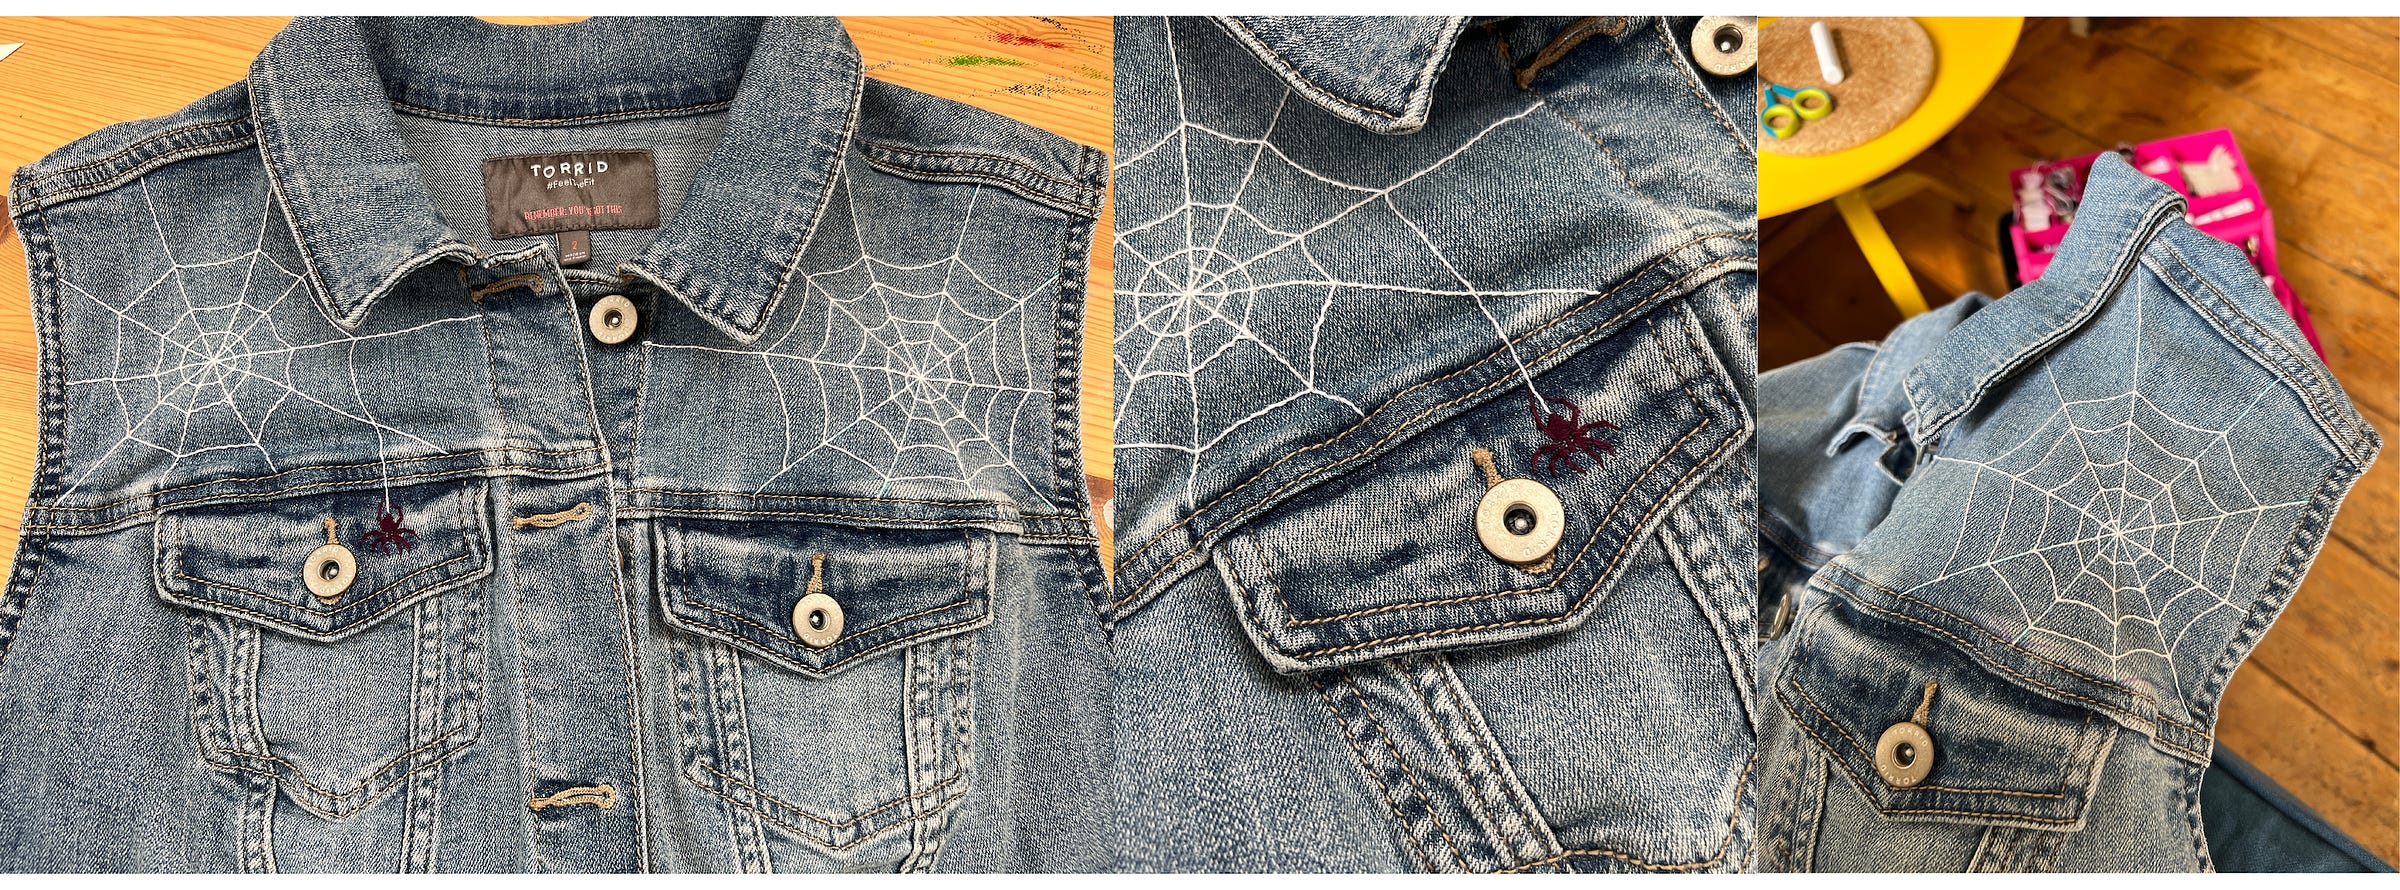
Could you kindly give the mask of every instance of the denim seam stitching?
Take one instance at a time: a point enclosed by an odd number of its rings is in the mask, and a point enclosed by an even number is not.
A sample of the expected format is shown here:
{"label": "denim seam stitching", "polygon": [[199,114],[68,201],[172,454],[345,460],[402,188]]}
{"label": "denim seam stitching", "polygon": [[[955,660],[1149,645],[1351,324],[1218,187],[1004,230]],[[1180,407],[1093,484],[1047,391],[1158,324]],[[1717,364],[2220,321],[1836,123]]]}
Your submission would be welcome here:
{"label": "denim seam stitching", "polygon": [[[2309,405],[2310,418],[2350,463],[2364,464],[2357,452],[2363,444],[2358,433],[2339,434],[2332,427],[2338,424],[2326,415],[2328,405],[2338,404],[2320,380],[2275,340],[2262,326],[2221,290],[2191,267],[2179,251],[2162,240],[2151,245],[2173,259],[2184,272],[2210,291],[2216,299],[2207,302],[2230,313],[2258,336],[2275,345],[2271,347],[2231,330],[2213,312],[2195,312],[2255,360],[2275,370],[2274,379]],[[2192,304],[2203,303],[2172,277],[2160,275],[2161,283]],[[2306,379],[2294,380],[2293,370],[2303,371]]]}
{"label": "denim seam stitching", "polygon": [[[279,780],[296,781],[312,792],[337,801],[353,797],[367,790],[376,783],[371,779],[346,792],[337,792],[323,788],[307,780],[296,764],[281,756],[248,752],[227,748],[218,748],[215,753],[279,764],[290,772],[290,776],[274,775]],[[395,768],[442,743],[466,728],[462,725],[450,729],[434,739],[391,758],[368,775],[373,776]],[[411,774],[423,768],[421,766],[388,779],[377,795]],[[246,769],[235,764],[218,764],[236,769]]]}
{"label": "denim seam stitching", "polygon": [[[1650,871],[1680,872],[1712,868],[1723,860],[1730,851],[1742,809],[1737,803],[1735,811],[1727,820],[1725,834],[1713,855],[1709,859],[1687,863],[1657,863],[1607,848],[1585,848],[1564,850],[1556,856],[1501,871],[1511,873],[1542,867],[1579,856],[1595,855],[1620,860]],[[1736,789],[1745,788],[1757,760],[1757,752],[1755,748],[1734,784]]]}
{"label": "denim seam stitching", "polygon": [[[1314,444],[1298,448],[1202,505],[1185,518],[1155,534],[1132,552],[1120,555],[1119,563],[1133,559],[1164,540],[1167,535],[1207,513],[1215,504],[1240,491],[1251,483],[1285,463],[1313,450],[1327,446],[1352,431],[1359,429],[1398,400],[1418,390],[1438,385],[1493,361],[1507,350],[1495,350],[1483,358],[1460,367],[1440,377],[1414,384],[1386,400],[1373,411],[1350,426]],[[1568,310],[1509,341],[1506,345],[1513,346],[1553,326],[1579,315],[1589,308],[1629,286],[1653,269],[1670,261],[1683,249],[1711,238],[1730,237],[1741,238],[1719,234],[1698,236],[1667,250],[1664,254],[1641,269],[1630,274],[1625,281],[1607,291],[1596,294],[1583,304]],[[1618,314],[1600,323],[1597,327],[1605,327],[1623,318],[1655,293],[1633,302],[1637,305],[1621,309]],[[1403,429],[1439,409],[1460,400],[1454,399],[1430,409],[1400,426]],[[1137,597],[1142,590],[1138,589],[1118,602]],[[1705,269],[1727,262],[1720,260],[1699,268]],[[1339,466],[1338,461],[1327,466]],[[1534,363],[1538,363],[1542,357],[1537,357]],[[1374,448],[1379,442],[1366,447]]]}
{"label": "denim seam stitching", "polygon": [[1356,732],[1349,720],[1343,717],[1340,709],[1327,692],[1324,682],[1311,675],[1308,680],[1320,699],[1324,702],[1354,753],[1354,758],[1366,776],[1381,792],[1382,801],[1390,814],[1397,832],[1417,854],[1418,860],[1430,872],[1433,867],[1433,860],[1413,831],[1408,828],[1409,821],[1400,812],[1396,797],[1389,786],[1367,762],[1369,758],[1357,738]]}
{"label": "denim seam stitching", "polygon": [[[2071,668],[2009,643],[1992,632],[1932,604],[1865,579],[1836,562],[1825,566],[1872,588],[1942,613],[2000,641],[2003,647],[2019,652],[2067,673],[2106,688],[2119,690],[2156,708],[2160,704],[2139,691],[2089,677]],[[1986,661],[2012,675],[2041,687],[2137,722],[2144,722],[2142,715],[2121,707],[2056,687],[1987,657]],[[1953,633],[1914,617],[1851,598],[1856,605],[1918,625],[1950,639],[1971,652],[1978,651],[1971,643]],[[2165,715],[2161,713],[2148,719],[2203,736],[2208,735],[2204,730],[2184,724]],[[2204,758],[2203,753],[2153,735],[2152,743]]]}
{"label": "denim seam stitching", "polygon": [[[106,193],[172,164],[190,159],[235,151],[254,141],[252,135],[244,135],[188,147],[173,149],[143,158],[125,170],[111,174],[107,178],[84,184],[69,183],[67,188],[54,192],[41,192],[33,181],[24,185],[33,201],[45,207],[72,200]],[[111,157],[107,161],[131,160],[124,157]],[[66,172],[60,171],[44,177]]]}
{"label": "denim seam stitching", "polygon": [[[418,569],[391,581],[361,598],[360,602],[369,601],[405,584],[411,579],[460,561],[472,558],[475,554],[469,549],[456,556]],[[236,585],[190,575],[178,568],[174,577],[208,586],[232,591],[273,602],[282,602],[279,598]],[[354,619],[347,623],[354,625],[368,621],[388,611],[388,607],[364,618]],[[431,582],[426,587],[435,586],[465,577],[462,575]],[[330,617],[340,614],[338,609],[332,612],[318,613]],[[240,608],[211,600],[212,604]],[[180,544],[182,534],[179,528],[177,535]],[[311,635],[323,632],[310,631]],[[250,612],[265,617],[262,613]]]}
{"label": "denim seam stitching", "polygon": [[[1890,814],[1950,815],[1988,819],[2010,820],[2057,825],[2074,825],[2080,819],[2058,819],[1939,808],[1888,808],[1876,803],[1871,788],[1845,758],[1838,756],[1828,758],[1848,774],[1879,812]],[[1793,723],[1829,750],[1833,747],[1792,707],[1791,700],[1778,690],[1778,698],[1794,719]]]}
{"label": "denim seam stitching", "polygon": [[845,844],[835,844],[781,818],[749,801],[742,801],[718,789],[695,783],[697,787],[734,805],[756,812],[759,816],[800,836],[836,852],[846,851],[881,835],[943,812],[945,807],[965,796],[965,791],[937,801],[935,805],[924,812],[865,833]]}
{"label": "denim seam stitching", "polygon": [[1654,20],[1653,30],[1666,53],[1671,65],[1681,77],[1682,82],[1734,139],[1735,144],[1743,148],[1755,158],[1757,151],[1751,140],[1744,138],[1743,134],[1708,95],[1706,91],[1698,82],[1683,51],[1667,33],[1668,23],[1663,17]]}
{"label": "denim seam stitching", "polygon": [[629,121],[694,115],[727,109],[735,103],[733,99],[656,109],[641,109],[557,118],[520,118],[481,116],[445,111],[391,99],[393,110],[413,116],[465,123],[528,127],[560,127],[588,123]]}
{"label": "denim seam stitching", "polygon": [[[1140,548],[1119,558],[1120,565],[1164,541],[1169,534],[1205,515],[1214,505],[1247,488],[1253,482],[1299,456],[1328,445],[1363,427],[1395,402],[1415,391],[1478,369],[1496,360],[1506,350],[1497,350],[1487,356],[1433,380],[1418,383],[1396,394],[1356,423],[1315,444],[1296,449],[1219,495],[1181,520],[1151,536]],[[1256,511],[1303,482],[1355,460],[1409,431],[1416,423],[1451,406],[1482,395],[1507,380],[1497,379],[1469,392],[1430,407],[1397,426],[1380,439],[1293,479],[1235,516],[1235,520]],[[1593,328],[1562,343],[1532,360],[1537,364],[1585,340],[1639,309],[1647,309],[1652,299],[1694,278],[1743,261],[1737,258],[1720,258],[1686,271],[1681,277],[1646,295]],[[1671,259],[1684,248],[1702,241],[1721,238],[1746,239],[1740,235],[1714,234],[1698,236],[1675,248],[1621,284],[1509,341],[1511,346],[1579,313],[1631,284],[1650,269]],[[1206,547],[1205,535],[1185,551],[1163,563],[1143,584],[1110,604],[1117,609],[1142,597],[1168,570]]]}
{"label": "denim seam stitching", "polygon": [[[1528,834],[1534,819],[1513,795],[1506,801],[1490,799],[1476,774],[1496,779],[1490,770],[1479,768],[1481,762],[1468,756],[1456,737],[1459,732],[1473,732],[1473,725],[1482,722],[1469,715],[1446,717],[1424,690],[1408,666],[1396,662],[1385,665],[1392,678],[1426,710],[1429,734],[1439,738],[1456,766],[1452,774],[1459,780],[1464,792],[1459,798],[1488,834],[1497,860],[1514,859],[1514,840],[1521,834]],[[1437,652],[1424,658],[1426,670],[1440,673],[1434,680],[1439,683],[1448,672],[1442,670],[1443,657]],[[1476,747],[1484,752],[1490,760],[1498,760],[1484,743],[1484,737],[1478,733]],[[1494,818],[1493,811],[1504,809],[1507,822]],[[1462,700],[1454,711],[1474,706],[1471,700]],[[1533,842],[1541,845],[1542,839],[1534,836]],[[1555,842],[1543,845],[1557,850]]]}
{"label": "denim seam stitching", "polygon": [[1396,113],[1350,101],[1304,75],[1289,61],[1260,38],[1244,23],[1230,16],[1219,16],[1211,20],[1240,30],[1237,40],[1256,51],[1265,53],[1293,79],[1307,86],[1307,91],[1388,121],[1396,121],[1409,116],[1423,106],[1429,106],[1432,100],[1429,93],[1421,95],[1437,78],[1440,71],[1446,67],[1448,54],[1463,26],[1463,22],[1454,22],[1444,29],[1449,40],[1436,47],[1433,59],[1411,81],[1407,103]]}
{"label": "denim seam stitching", "polygon": [[[933,158],[955,158],[996,162],[1019,170],[1028,175],[1061,185],[1080,193],[1097,191],[1090,183],[1062,178],[1046,173],[1024,160],[991,154],[930,150],[861,138],[858,143],[862,146],[878,149],[888,153]],[[940,170],[929,168],[909,168],[929,172],[981,172],[958,170]],[[890,163],[894,166],[908,166],[895,161]],[[870,155],[867,160],[877,160]]]}
{"label": "denim seam stitching", "polygon": [[[239,127],[246,122],[244,118],[235,117],[218,120],[196,122],[146,136],[100,158],[76,165],[34,174],[24,180],[23,184],[28,190],[51,179],[145,155],[144,150],[154,143],[162,142],[183,134],[216,127]],[[171,148],[158,154],[162,155],[184,150],[180,148]]]}
{"label": "denim seam stitching", "polygon": [[[1830,725],[1862,756],[1870,756],[1870,751],[1822,706],[1795,679],[1786,679],[1786,684],[1813,710]],[[1930,790],[1966,794],[1985,794],[2063,800],[2068,796],[2063,793],[2051,793],[2001,789],[1974,789],[1921,783],[1910,787],[1911,790]],[[2084,716],[2084,732],[2088,730],[2093,717],[2087,712]]]}
{"label": "denim seam stitching", "polygon": [[1420,778],[1393,741],[1393,734],[1367,700],[1367,696],[1350,671],[1343,671],[1342,682],[1349,687],[1361,710],[1375,726],[1376,732],[1395,764],[1399,766],[1417,795],[1427,806],[1427,814],[1462,868],[1468,867],[1456,837],[1451,834]]}
{"label": "denim seam stitching", "polygon": [[[2135,268],[2140,265],[2140,253],[2166,224],[2168,215],[2183,204],[2179,195],[2155,199],[2139,217],[2130,239],[2116,248],[2110,266],[2091,295],[2079,302],[2065,318],[2055,321],[2032,342],[2020,348],[1994,368],[1981,371],[1973,386],[1937,417],[1926,419],[1920,440],[1936,440],[1949,426],[1983,400],[1992,388],[2013,377],[2029,362],[2055,349],[2059,343],[2086,327],[2124,286]],[[1902,380],[1902,390],[1911,407],[1901,420],[1915,434],[1913,419],[1924,416],[1924,408],[1914,383],[1927,368],[1921,362]]]}
{"label": "denim seam stitching", "polygon": [[[2329,474],[2311,497],[2307,511],[2299,518],[2279,561],[2268,576],[2270,587],[2281,587],[2280,591],[2255,598],[2234,635],[2228,639],[2201,691],[2209,701],[2212,719],[2225,684],[2283,608],[2287,607],[2310,563],[2330,533],[2332,514],[2357,478],[2356,474],[2345,480],[2342,473]],[[2290,577],[2287,583],[2274,582],[2277,577]],[[2310,547],[2310,538],[2315,538],[2316,546]],[[2213,740],[2213,735],[2202,733],[2203,737]],[[2194,750],[2204,761],[2207,757]]]}
{"label": "denim seam stitching", "polygon": [[862,160],[885,173],[911,179],[953,182],[960,180],[972,180],[979,184],[989,184],[1032,201],[1079,216],[1087,216],[1098,212],[1096,207],[1073,200],[1045,194],[1039,188],[1001,174],[978,171],[912,167],[893,161],[862,153]]}
{"label": "denim seam stitching", "polygon": [[[1601,581],[1609,577],[1627,554],[1633,551],[1633,541],[1628,540],[1589,587],[1572,602],[1561,615],[1555,617],[1526,619],[1465,627],[1427,631],[1367,641],[1329,649],[1322,648],[1293,654],[1296,659],[1342,653],[1389,643],[1431,637],[1518,626],[1558,623],[1573,618],[1599,588]],[[1728,438],[1700,460],[1694,462],[1677,481],[1669,486],[1669,490],[1679,489],[1692,474],[1711,465],[1727,446],[1741,440],[1743,436],[1735,435]],[[1675,454],[1685,441],[1710,424],[1704,422],[1687,433],[1662,455],[1660,462]],[[1647,523],[1665,502],[1655,502],[1635,524],[1637,528]],[[1630,493],[1630,487],[1609,510],[1612,518]],[[1578,563],[1593,542],[1588,541],[1570,564]],[[1685,384],[1689,395],[1687,378]]]}
{"label": "denim seam stitching", "polygon": [[[963,774],[955,773],[921,791],[893,800],[839,822],[826,819],[768,793],[754,784],[718,770],[705,764],[696,764],[705,770],[722,778],[759,798],[832,830],[846,829],[895,807],[935,794],[964,778]],[[826,843],[831,844],[830,838],[822,838]]]}
{"label": "denim seam stitching", "polygon": [[[1610,526],[1633,489],[1698,433],[1711,425],[1701,401],[1691,389],[1689,376],[1678,370],[1680,382],[1701,420],[1664,450],[1658,461],[1626,483],[1617,500],[1593,527],[1592,531],[1565,564],[1557,567],[1549,583],[1527,588],[1510,588],[1498,591],[1428,601],[1391,604],[1322,617],[1299,619],[1273,577],[1273,569],[1254,533],[1249,540],[1257,552],[1262,574],[1286,615],[1285,627],[1314,625],[1385,612],[1434,607],[1517,595],[1543,593],[1554,589],[1582,560]],[[1659,338],[1655,319],[1650,319],[1654,343]],[[1669,488],[1679,487],[1689,476],[1688,472]],[[1579,608],[1584,598],[1579,597],[1569,611]],[[1636,542],[1628,538],[1624,546],[1633,547]]]}
{"label": "denim seam stitching", "polygon": [[[304,466],[265,475],[211,480],[151,491],[92,506],[73,506],[54,504],[40,505],[45,512],[90,512],[101,511],[144,499],[191,489],[213,486],[264,481],[296,473],[326,470],[364,468],[451,458],[506,451],[546,456],[562,456],[595,451],[597,446],[563,450],[524,449],[504,446],[465,451],[353,463]],[[259,496],[274,496],[299,489],[284,489]],[[588,469],[588,466],[567,469]]]}
{"label": "denim seam stitching", "polygon": [[[987,501],[949,501],[897,498],[800,495],[697,489],[670,489],[639,487],[628,487],[617,490],[627,493],[644,493],[689,496],[725,495],[748,498],[802,500],[825,502],[900,503],[944,507],[977,508],[1008,507],[1012,505],[1005,502]],[[1078,520],[1088,518],[1084,513],[1038,513],[1018,512],[1018,517],[1026,519],[1055,519]]]}
{"label": "denim seam stitching", "polygon": [[[776,307],[802,265],[837,186],[849,189],[844,161],[857,148],[856,136],[862,113],[862,98],[867,80],[854,54],[848,60],[851,70],[846,116],[836,144],[826,182],[820,190],[806,219],[805,227],[773,290],[759,309],[759,320],[750,328],[736,331],[745,344],[759,336],[773,318]],[[717,301],[711,300],[709,304],[713,310]],[[777,221],[784,219],[779,213]]]}
{"label": "denim seam stitching", "polygon": [[[305,490],[366,484],[375,480],[333,480],[255,494],[226,496],[203,503],[195,500],[195,505],[212,507],[233,504],[276,500]],[[159,518],[186,504],[179,504],[163,508],[155,507],[101,522],[81,524],[26,524],[22,528],[50,530],[84,530],[110,527]],[[506,468],[484,467],[471,467],[427,473],[384,477],[384,482],[451,478],[484,470]],[[595,464],[552,471],[561,473],[576,472],[598,468],[605,465]],[[94,509],[44,506],[42,510]]]}

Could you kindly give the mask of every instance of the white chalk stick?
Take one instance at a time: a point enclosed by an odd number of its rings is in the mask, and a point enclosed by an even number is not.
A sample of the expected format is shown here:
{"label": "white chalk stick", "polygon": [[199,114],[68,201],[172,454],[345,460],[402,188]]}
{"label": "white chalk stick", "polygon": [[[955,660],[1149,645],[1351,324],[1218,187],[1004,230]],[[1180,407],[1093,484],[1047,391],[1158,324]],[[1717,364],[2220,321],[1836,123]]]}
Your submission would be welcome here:
{"label": "white chalk stick", "polygon": [[1840,58],[1832,38],[1830,30],[1826,23],[1819,21],[1811,25],[1810,32],[1819,64],[1822,77],[1827,85],[1840,84],[1844,78],[1844,72]]}

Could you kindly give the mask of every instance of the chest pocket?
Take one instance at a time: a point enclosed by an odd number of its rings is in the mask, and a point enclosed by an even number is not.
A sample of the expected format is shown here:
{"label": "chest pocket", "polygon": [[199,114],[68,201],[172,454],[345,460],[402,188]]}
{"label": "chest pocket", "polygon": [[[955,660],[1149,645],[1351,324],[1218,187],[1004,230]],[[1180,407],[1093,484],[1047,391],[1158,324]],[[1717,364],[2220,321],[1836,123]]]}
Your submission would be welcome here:
{"label": "chest pocket", "polygon": [[196,726],[201,758],[214,767],[272,781],[294,802],[324,818],[343,819],[372,805],[403,782],[467,748],[478,736],[483,599],[479,583],[493,572],[485,482],[475,481],[313,495],[180,511],[161,516],[156,529],[158,595],[186,610]]}
{"label": "chest pocket", "polygon": [[[1710,353],[1691,310],[1678,301],[1632,323],[1540,378],[1538,402],[1520,377],[1502,381],[1485,404],[1432,429],[1371,465],[1302,494],[1259,519],[1218,548],[1214,558],[1229,580],[1250,637],[1276,670],[1290,673],[1358,664],[1392,656],[1528,640],[1572,629],[1593,613],[1612,583],[1630,570],[1634,551],[1711,466],[1732,454],[1748,423],[1729,379]],[[1556,542],[1520,553],[1487,548],[1484,524],[1518,522],[1528,538]],[[1512,519],[1509,507],[1522,501],[1530,509]],[[1481,463],[1506,480],[1495,488]]]}
{"label": "chest pocket", "polygon": [[[1915,630],[1862,617],[1839,604],[1808,625],[1772,690],[1772,698],[1833,767],[1885,818],[2057,831],[2078,830],[2119,727],[2103,714],[2024,690],[1965,660],[1959,653]],[[1873,825],[1820,826],[1844,837],[1873,837]]]}
{"label": "chest pocket", "polygon": [[[1535,378],[1539,403],[1514,373],[1494,384],[1483,402],[1420,433],[1399,448],[1275,507],[1222,542],[1212,555],[1250,638],[1269,664],[1321,700],[1423,867],[1467,871],[1544,868],[1697,870],[1728,867],[1751,728],[1733,685],[1747,681],[1753,602],[1748,554],[1717,542],[1746,541],[1753,504],[1736,496],[1730,467],[1744,455],[1748,417],[1691,304],[1675,299],[1609,333]],[[1532,504],[1529,534],[1546,542],[1522,551],[1485,533],[1520,501]],[[1639,770],[1594,762],[1592,752],[1644,750]]]}
{"label": "chest pocket", "polygon": [[938,825],[968,789],[973,747],[972,630],[989,623],[996,533],[979,529],[866,529],[807,522],[702,519],[669,515],[655,519],[653,559],[664,613],[677,632],[674,648],[675,693],[686,780],[727,803],[739,832],[775,848],[802,841],[807,851],[852,865],[903,858],[917,832],[894,830],[921,823]]}

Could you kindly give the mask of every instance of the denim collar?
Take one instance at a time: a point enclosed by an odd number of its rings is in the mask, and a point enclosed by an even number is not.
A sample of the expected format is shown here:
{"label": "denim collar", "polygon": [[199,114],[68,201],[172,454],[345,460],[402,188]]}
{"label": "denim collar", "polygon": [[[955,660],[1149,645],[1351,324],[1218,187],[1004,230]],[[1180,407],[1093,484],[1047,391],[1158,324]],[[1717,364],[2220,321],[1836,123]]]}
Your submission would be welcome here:
{"label": "denim collar", "polygon": [[2178,191],[2139,172],[2115,153],[2102,153],[2092,164],[2073,223],[2041,277],[2022,286],[1960,324],[1939,351],[1909,371],[1903,382],[1910,407],[1903,421],[1919,444],[1933,441],[1993,387],[2049,351],[2100,312],[2138,265],[2141,253],[2164,227],[2182,219],[2186,204]]}
{"label": "denim collar", "polygon": [[1428,120],[1435,84],[1451,57],[1451,48],[1469,20],[1464,17],[1257,17],[1217,16],[1219,24],[1304,98],[1337,117],[1383,136],[1410,133],[1422,128]]}
{"label": "denim collar", "polygon": [[618,274],[649,280],[742,343],[756,339],[827,202],[856,122],[864,74],[855,47],[835,19],[602,19],[536,28],[498,25],[468,18],[408,19],[303,18],[276,34],[254,63],[248,80],[261,153],[301,250],[312,292],[331,318],[347,329],[361,323],[374,303],[410,272],[436,261],[475,262],[477,250],[439,215],[395,124],[397,113],[509,126],[552,127],[723,110],[731,117],[722,137],[676,212],[645,251],[619,265]]}

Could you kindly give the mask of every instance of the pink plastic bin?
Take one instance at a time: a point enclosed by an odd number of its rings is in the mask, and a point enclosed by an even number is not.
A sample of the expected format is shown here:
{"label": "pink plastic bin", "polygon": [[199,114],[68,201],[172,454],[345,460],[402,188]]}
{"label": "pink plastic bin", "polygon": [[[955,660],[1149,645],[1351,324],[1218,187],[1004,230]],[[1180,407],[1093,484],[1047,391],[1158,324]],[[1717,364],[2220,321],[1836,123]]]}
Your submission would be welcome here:
{"label": "pink plastic bin", "polygon": [[[2323,351],[2306,309],[2279,273],[2272,215],[2230,130],[2218,129],[2134,145],[2131,162],[2138,169],[2187,195],[2187,215],[2202,232],[2245,249],[2272,291],[2322,360]],[[2065,189],[2076,201],[2094,160],[2098,153],[2012,170],[2009,184],[2015,194],[2016,212],[2008,236],[2022,281],[2033,281],[2042,275],[2069,226],[2052,207],[2053,197],[2043,188],[2046,180],[2063,179],[2061,171],[2072,172],[2072,185]],[[2193,196],[2181,165],[2203,163],[2219,145],[2230,155],[2239,186],[2234,190],[2204,197]],[[2027,223],[2047,220],[2047,227],[2028,232]],[[2028,206],[2029,197],[2040,203]]]}

